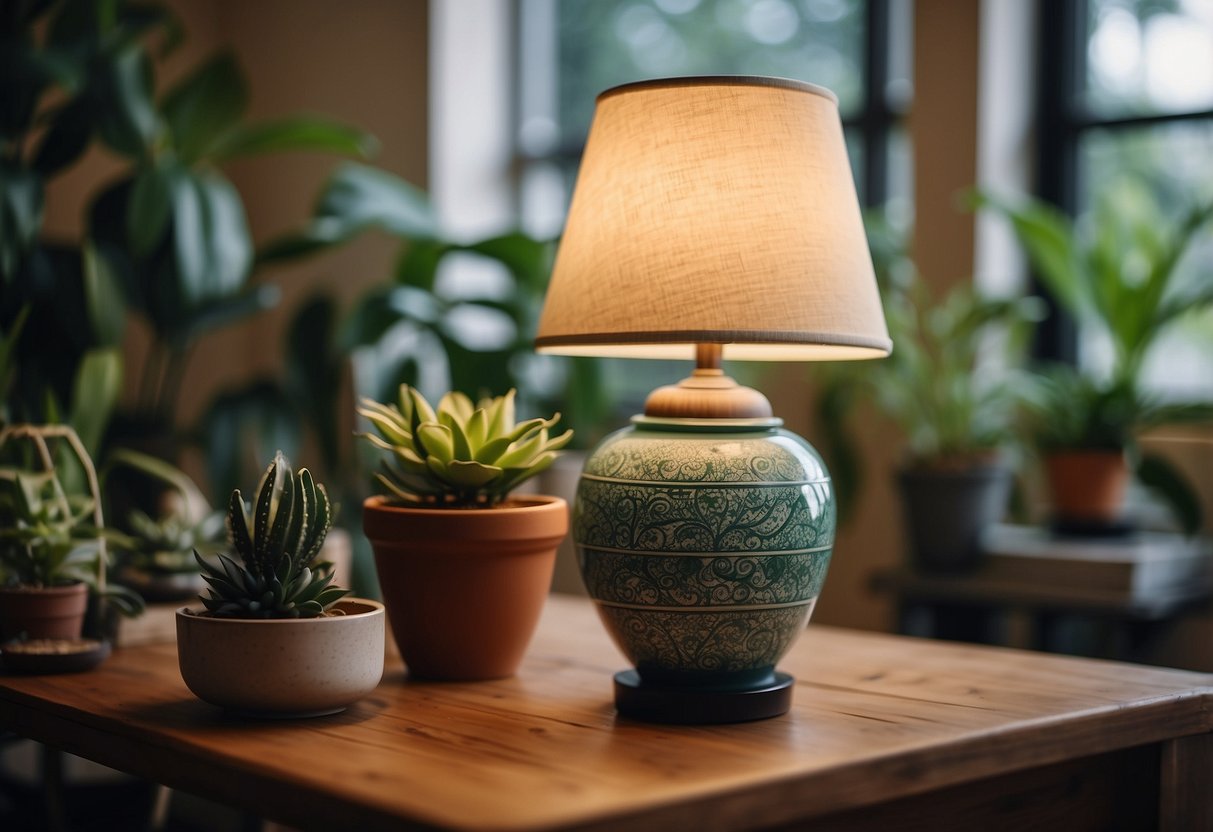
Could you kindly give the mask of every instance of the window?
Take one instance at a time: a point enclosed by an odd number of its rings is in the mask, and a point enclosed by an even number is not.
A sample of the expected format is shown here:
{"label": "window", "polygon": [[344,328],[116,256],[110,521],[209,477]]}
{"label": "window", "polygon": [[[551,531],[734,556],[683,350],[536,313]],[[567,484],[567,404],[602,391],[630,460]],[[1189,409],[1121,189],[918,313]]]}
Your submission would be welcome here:
{"label": "window", "polygon": [[[1041,196],[1079,216],[1130,183],[1143,183],[1168,220],[1196,201],[1213,199],[1213,10],[1213,0],[1068,0],[1042,3],[1042,75],[1038,186]],[[1213,319],[1202,316],[1188,318],[1154,353],[1153,363],[1145,368],[1145,382],[1160,393],[1213,397],[1213,376],[1207,357],[1213,348]],[[1061,324],[1046,334],[1044,356],[1100,365],[1101,345]],[[1213,246],[1206,238],[1201,250],[1190,251],[1178,281],[1199,279],[1197,264],[1213,261]]]}
{"label": "window", "polygon": [[[900,123],[911,101],[911,0],[561,0],[520,0],[516,170],[522,222],[532,234],[559,234],[598,92],[625,82],[665,76],[739,74],[784,76],[823,85],[837,93],[860,199],[867,208],[880,207],[898,224],[908,225],[911,212],[910,146]],[[685,374],[686,366],[604,361],[602,367],[614,400],[635,412],[657,379],[669,383]]]}

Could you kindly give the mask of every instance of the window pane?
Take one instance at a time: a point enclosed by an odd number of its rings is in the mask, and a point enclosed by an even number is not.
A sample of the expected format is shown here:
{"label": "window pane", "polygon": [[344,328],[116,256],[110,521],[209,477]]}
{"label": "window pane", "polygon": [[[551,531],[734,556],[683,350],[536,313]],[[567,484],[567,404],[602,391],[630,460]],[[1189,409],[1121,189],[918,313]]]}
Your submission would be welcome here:
{"label": "window pane", "polygon": [[587,132],[597,93],[622,83],[656,77],[713,74],[748,74],[782,76],[824,85],[837,93],[844,116],[862,108],[864,5],[860,0],[619,0],[563,0],[557,4],[559,47],[559,125],[564,146],[581,145]]}
{"label": "window pane", "polygon": [[[1088,210],[1112,193],[1121,201],[1134,197],[1131,187],[1146,187],[1159,211],[1159,222],[1173,229],[1187,209],[1213,194],[1213,165],[1208,164],[1213,144],[1213,120],[1134,129],[1094,129],[1084,132],[1079,144],[1080,186],[1081,209]],[[1184,318],[1154,347],[1142,373],[1147,388],[1175,398],[1213,398],[1213,367],[1208,358],[1213,352],[1213,313]],[[1208,281],[1208,264],[1213,261],[1213,240],[1207,232],[1190,248],[1173,280],[1172,291],[1187,292]],[[1083,333],[1081,348],[1083,364],[1095,368],[1105,368],[1111,362],[1111,347],[1088,332]]]}
{"label": "window pane", "polygon": [[1118,181],[1137,180],[1147,183],[1163,208],[1184,205],[1213,193],[1213,120],[1200,120],[1141,128],[1091,129],[1083,132],[1079,142],[1079,190],[1080,210],[1091,206],[1100,193]]}
{"label": "window pane", "polygon": [[1108,116],[1148,113],[1166,113],[1203,110],[1213,107],[1213,0],[1088,0],[1085,104],[1095,115]]}

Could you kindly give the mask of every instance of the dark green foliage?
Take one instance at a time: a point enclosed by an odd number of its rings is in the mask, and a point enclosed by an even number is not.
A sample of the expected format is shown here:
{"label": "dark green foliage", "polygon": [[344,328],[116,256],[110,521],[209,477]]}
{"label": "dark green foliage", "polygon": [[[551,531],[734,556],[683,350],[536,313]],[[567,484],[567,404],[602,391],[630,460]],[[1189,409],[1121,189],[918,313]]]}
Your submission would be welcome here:
{"label": "dark green foliage", "polygon": [[242,618],[291,618],[319,616],[349,592],[331,585],[333,574],[322,568],[312,568],[331,525],[331,506],[324,486],[315,482],[307,468],[294,474],[287,459],[279,452],[262,478],[250,512],[238,490],[232,491],[227,518],[230,542],[241,563],[220,554],[218,567],[195,555],[211,593],[200,598],[212,616]]}

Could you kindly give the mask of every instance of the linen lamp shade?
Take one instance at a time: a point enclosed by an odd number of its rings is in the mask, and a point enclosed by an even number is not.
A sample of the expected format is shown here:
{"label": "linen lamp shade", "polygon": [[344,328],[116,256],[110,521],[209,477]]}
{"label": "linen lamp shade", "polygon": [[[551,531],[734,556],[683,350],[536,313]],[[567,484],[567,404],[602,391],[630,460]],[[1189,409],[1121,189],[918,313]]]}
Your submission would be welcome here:
{"label": "linen lamp shade", "polygon": [[764,395],[725,376],[721,359],[798,360],[879,358],[891,350],[833,93],[808,84],[771,78],[703,77],[631,83],[600,95],[536,338],[537,350],[561,354],[651,358],[695,358],[691,376],[652,392],[630,425],[604,438],[586,459],[575,500],[573,530],[582,576],[606,628],[635,667],[614,676],[616,708],[625,716],[664,722],[733,722],[777,716],[789,709],[794,681],[775,666],[810,618],[832,556],[836,513],[831,479],[819,455],[806,441],[784,428]]}
{"label": "linen lamp shade", "polygon": [[558,354],[648,358],[694,358],[696,343],[727,344],[727,358],[761,360],[832,360],[882,357],[891,350],[852,178],[835,95],[821,87],[783,79],[740,77],[700,77],[642,82],[614,88],[600,95],[536,338],[538,351]]}

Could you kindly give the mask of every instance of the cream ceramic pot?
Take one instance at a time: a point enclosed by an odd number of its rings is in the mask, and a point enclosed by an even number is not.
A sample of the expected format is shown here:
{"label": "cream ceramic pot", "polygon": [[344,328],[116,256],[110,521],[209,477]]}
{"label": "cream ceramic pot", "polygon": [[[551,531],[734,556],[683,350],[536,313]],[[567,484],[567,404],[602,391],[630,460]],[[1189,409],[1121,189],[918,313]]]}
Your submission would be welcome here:
{"label": "cream ceramic pot", "polygon": [[345,599],[334,607],[343,614],[307,619],[256,620],[207,617],[181,607],[176,614],[179,665],[183,679],[194,694],[207,702],[231,710],[255,716],[298,717],[335,713],[371,692],[382,678],[384,653],[384,606],[379,602],[363,599]]}

